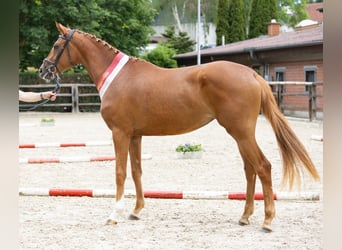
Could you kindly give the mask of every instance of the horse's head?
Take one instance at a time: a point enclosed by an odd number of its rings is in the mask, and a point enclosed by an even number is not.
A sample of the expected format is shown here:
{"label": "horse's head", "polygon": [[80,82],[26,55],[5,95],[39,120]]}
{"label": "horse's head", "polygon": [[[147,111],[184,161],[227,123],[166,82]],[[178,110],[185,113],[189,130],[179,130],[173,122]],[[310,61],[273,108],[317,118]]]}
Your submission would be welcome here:
{"label": "horse's head", "polygon": [[59,23],[56,23],[56,26],[60,33],[59,37],[53,46],[48,56],[44,59],[42,64],[39,69],[39,76],[43,79],[48,81],[54,79],[57,75],[65,70],[74,66],[75,64],[72,59],[74,58],[71,50],[70,49],[71,46],[70,43],[75,30],[72,30],[66,27]]}

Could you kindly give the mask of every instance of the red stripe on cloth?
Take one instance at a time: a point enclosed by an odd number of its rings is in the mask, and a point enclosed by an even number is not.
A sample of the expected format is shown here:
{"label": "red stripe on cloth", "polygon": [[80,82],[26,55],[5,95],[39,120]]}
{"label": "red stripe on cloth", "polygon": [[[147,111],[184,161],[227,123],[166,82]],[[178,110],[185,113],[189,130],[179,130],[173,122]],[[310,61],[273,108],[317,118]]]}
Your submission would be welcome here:
{"label": "red stripe on cloth", "polygon": [[183,192],[177,191],[144,191],[144,197],[147,198],[155,198],[172,199],[183,199]]}
{"label": "red stripe on cloth", "polygon": [[115,68],[120,61],[124,55],[123,53],[119,52],[115,57],[110,65],[102,75],[100,79],[97,84],[97,88],[99,92],[100,91],[106,79]]}
{"label": "red stripe on cloth", "polygon": [[93,195],[93,191],[88,189],[50,189],[49,192],[49,196],[87,196],[92,197]]}

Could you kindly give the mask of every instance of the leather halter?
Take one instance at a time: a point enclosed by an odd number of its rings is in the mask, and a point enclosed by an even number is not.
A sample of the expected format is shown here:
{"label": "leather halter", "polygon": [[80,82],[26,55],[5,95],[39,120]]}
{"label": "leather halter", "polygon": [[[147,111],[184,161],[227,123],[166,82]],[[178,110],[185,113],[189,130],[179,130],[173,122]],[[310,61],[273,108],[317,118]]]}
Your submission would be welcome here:
{"label": "leather halter", "polygon": [[72,60],[70,54],[68,47],[67,47],[75,31],[75,29],[72,29],[66,37],[61,35],[58,37],[66,40],[62,48],[57,55],[55,60],[54,62],[46,58],[43,61],[48,63],[56,68],[58,73],[60,73],[60,72],[57,66],[60,58],[62,55],[65,49],[67,49],[68,58],[71,65],[75,65]]}

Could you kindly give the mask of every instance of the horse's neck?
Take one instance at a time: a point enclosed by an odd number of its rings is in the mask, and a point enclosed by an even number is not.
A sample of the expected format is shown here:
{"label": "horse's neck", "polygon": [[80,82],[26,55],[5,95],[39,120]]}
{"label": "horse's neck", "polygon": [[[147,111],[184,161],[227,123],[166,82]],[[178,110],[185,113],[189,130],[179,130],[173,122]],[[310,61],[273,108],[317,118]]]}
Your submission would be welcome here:
{"label": "horse's neck", "polygon": [[82,63],[87,70],[90,77],[95,84],[98,82],[102,74],[110,64],[113,59],[116,55],[106,55],[96,54],[90,53],[93,55],[87,56],[89,57],[84,60],[86,61]]}
{"label": "horse's neck", "polygon": [[116,51],[113,49],[107,50],[109,49],[101,44],[101,43],[94,40],[92,38],[86,37],[90,41],[87,43],[83,43],[79,50],[81,54],[79,63],[83,65],[86,69],[92,81],[96,84],[104,72],[111,63],[116,55]]}

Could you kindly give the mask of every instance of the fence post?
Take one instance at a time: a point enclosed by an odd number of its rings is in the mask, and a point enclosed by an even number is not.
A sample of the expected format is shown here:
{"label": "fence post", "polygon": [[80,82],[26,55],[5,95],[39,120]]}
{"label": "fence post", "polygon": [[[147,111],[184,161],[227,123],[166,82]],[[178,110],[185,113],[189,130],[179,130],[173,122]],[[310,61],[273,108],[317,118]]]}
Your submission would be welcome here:
{"label": "fence post", "polygon": [[278,82],[275,86],[275,95],[278,106],[280,109],[280,96],[279,95],[280,93],[279,86]]}
{"label": "fence post", "polygon": [[74,113],[78,113],[79,111],[79,102],[78,98],[79,98],[78,88],[78,84],[72,84],[72,112]]}
{"label": "fence post", "polygon": [[280,109],[283,114],[284,112],[283,100],[284,92],[284,84],[279,84],[278,87],[279,85],[278,92],[278,104]]}
{"label": "fence post", "polygon": [[317,84],[313,83],[310,85],[309,92],[309,120],[312,121],[314,119],[316,119],[316,89],[316,85]]}

